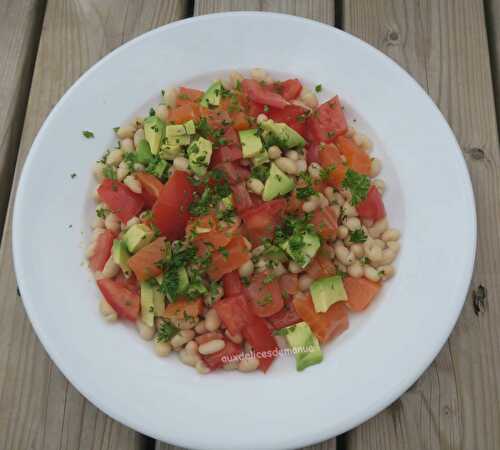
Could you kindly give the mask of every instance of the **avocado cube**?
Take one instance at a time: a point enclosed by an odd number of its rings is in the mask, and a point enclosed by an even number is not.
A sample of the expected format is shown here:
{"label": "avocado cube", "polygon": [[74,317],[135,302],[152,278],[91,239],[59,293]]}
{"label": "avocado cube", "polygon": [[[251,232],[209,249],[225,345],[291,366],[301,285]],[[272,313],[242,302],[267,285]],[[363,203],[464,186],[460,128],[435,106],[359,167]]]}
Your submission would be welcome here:
{"label": "avocado cube", "polygon": [[265,183],[263,192],[262,197],[264,201],[269,201],[281,195],[285,195],[286,194],[294,189],[295,185],[294,181],[277,167],[276,163],[271,163],[269,176]]}
{"label": "avocado cube", "polygon": [[225,207],[225,208],[229,209],[233,209],[234,207],[232,196],[231,194],[226,197],[222,198],[222,200],[221,200]]}
{"label": "avocado cube", "polygon": [[179,136],[167,136],[167,144],[170,145],[175,145],[182,146],[189,145],[191,141],[191,137],[188,135],[183,135]]}
{"label": "avocado cube", "polygon": [[140,285],[140,292],[141,314],[141,321],[150,327],[154,326],[154,317],[155,313],[154,300],[154,287],[150,283],[146,282],[142,282]]}
{"label": "avocado cube", "polygon": [[165,295],[157,288],[155,288],[154,293],[153,304],[154,302],[154,315],[158,317],[162,317],[164,315],[165,307]]}
{"label": "avocado cube", "polygon": [[323,356],[318,340],[307,323],[305,322],[300,322],[283,329],[287,342],[294,352],[296,360],[296,370],[301,371],[310,366],[322,362]]}
{"label": "avocado cube", "polygon": [[128,261],[131,256],[124,241],[122,240],[115,239],[113,243],[112,251],[113,261],[118,265],[119,265],[125,277],[129,278],[131,274],[131,271],[128,264]]}
{"label": "avocado cube", "polygon": [[289,255],[291,259],[304,269],[307,266],[315,255],[320,246],[320,239],[315,233],[304,233],[300,235],[293,235],[286,241],[279,246]]}
{"label": "avocado cube", "polygon": [[175,159],[175,157],[179,156],[182,152],[183,151],[181,146],[177,145],[163,144],[161,147],[160,155],[159,153],[160,158],[167,160],[171,160]]}
{"label": "avocado cube", "polygon": [[201,106],[208,108],[209,105],[218,106],[221,100],[223,89],[222,83],[220,81],[216,81],[211,84],[205,93],[202,97],[200,103]]}
{"label": "avocado cube", "polygon": [[303,137],[292,128],[284,123],[276,123],[272,120],[268,120],[261,123],[262,130],[264,130],[263,137],[265,141],[268,145],[277,145],[281,148],[288,149],[304,147],[305,141]]}
{"label": "avocado cube", "polygon": [[331,305],[340,301],[346,301],[348,298],[343,284],[342,277],[338,275],[322,278],[317,280],[312,283],[310,289],[315,311],[319,313],[327,312]]}
{"label": "avocado cube", "polygon": [[153,175],[154,175],[159,178],[161,178],[164,174],[168,167],[168,163],[164,160],[160,160],[155,166],[153,170]]}
{"label": "avocado cube", "polygon": [[170,137],[183,136],[187,134],[186,130],[184,126],[185,125],[167,125],[165,134],[168,138]]}
{"label": "avocado cube", "polygon": [[189,120],[183,124],[184,127],[187,135],[192,135],[196,134],[196,128],[195,124],[193,120]]}
{"label": "avocado cube", "polygon": [[187,150],[188,157],[189,163],[189,167],[193,172],[199,176],[202,176],[206,174],[211,159],[212,153],[212,143],[206,139],[200,137],[190,145]]}
{"label": "avocado cube", "polygon": [[138,162],[144,165],[147,165],[152,160],[153,156],[153,155],[151,151],[149,143],[144,139],[142,139],[139,143],[136,152],[136,157]]}
{"label": "avocado cube", "polygon": [[123,237],[129,252],[134,253],[144,247],[151,242],[154,238],[154,232],[147,226],[143,224],[136,224],[129,228],[125,233]]}
{"label": "avocado cube", "polygon": [[265,149],[262,149],[257,155],[252,158],[252,162],[254,167],[256,167],[266,163],[270,160],[268,153]]}
{"label": "avocado cube", "polygon": [[155,116],[150,116],[144,120],[144,128],[145,138],[149,144],[151,152],[154,155],[158,154],[160,147],[162,141],[165,136],[165,124],[159,117]]}
{"label": "avocado cube", "polygon": [[247,130],[239,131],[239,135],[242,147],[243,158],[252,158],[258,155],[263,150],[263,146],[262,141],[258,133],[258,129],[251,129]]}

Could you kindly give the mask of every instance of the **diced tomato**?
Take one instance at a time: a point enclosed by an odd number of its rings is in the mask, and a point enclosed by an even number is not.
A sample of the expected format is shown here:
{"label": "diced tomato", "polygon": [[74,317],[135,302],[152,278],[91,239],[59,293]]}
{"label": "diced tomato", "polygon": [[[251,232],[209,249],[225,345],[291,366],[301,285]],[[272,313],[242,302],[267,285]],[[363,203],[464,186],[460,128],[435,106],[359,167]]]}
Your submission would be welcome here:
{"label": "diced tomato", "polygon": [[168,120],[177,124],[182,124],[190,120],[198,121],[200,116],[200,109],[198,104],[192,103],[187,103],[170,110],[168,116]]}
{"label": "diced tomato", "polygon": [[343,179],[344,181],[346,170],[347,170],[342,160],[341,155],[338,148],[333,144],[322,146],[319,151],[319,157],[322,168],[327,168],[329,172],[329,176],[327,181],[329,185],[340,189]]}
{"label": "diced tomato", "polygon": [[252,200],[244,182],[230,186],[233,194],[234,207],[235,206],[237,212],[240,213],[252,207],[253,205]]}
{"label": "diced tomato", "polygon": [[287,201],[284,199],[276,199],[271,201],[247,210],[241,214],[249,239],[254,243],[259,243],[264,239],[273,237],[276,226],[280,223],[283,213],[287,206]]}
{"label": "diced tomato", "polygon": [[146,207],[152,208],[158,197],[163,187],[163,183],[159,179],[152,175],[148,173],[144,172],[136,172],[135,176],[141,184],[142,188],[142,195],[144,199]]}
{"label": "diced tomato", "polygon": [[227,127],[231,124],[231,119],[228,113],[224,110],[220,108],[216,108],[212,109],[201,107],[200,110],[200,116],[205,118],[209,127],[215,130],[221,129],[225,129]]}
{"label": "diced tomato", "polygon": [[129,278],[126,278],[123,273],[123,272],[120,271],[117,276],[113,279],[117,284],[128,289],[129,290],[133,292],[139,293],[140,289],[140,286],[138,281],[134,274],[132,273]]}
{"label": "diced tomato", "polygon": [[199,90],[185,87],[180,87],[179,92],[176,99],[176,106],[181,106],[187,104],[195,103],[199,102],[204,94],[204,92]]}
{"label": "diced tomato", "polygon": [[134,321],[138,318],[140,310],[140,298],[138,294],[122,286],[116,282],[108,278],[109,279],[103,279],[97,280],[97,284],[103,296],[119,317]]}
{"label": "diced tomato", "polygon": [[225,247],[237,233],[239,226],[237,223],[232,223],[225,227],[222,227],[216,218],[215,214],[211,213],[205,216],[197,217],[189,222],[186,228],[186,235],[188,236],[194,234],[193,240],[195,245],[202,244],[217,248]]}
{"label": "diced tomato", "polygon": [[376,187],[372,185],[369,190],[366,198],[357,205],[356,208],[358,212],[360,218],[365,219],[370,219],[374,221],[378,221],[386,216],[386,213],[384,205],[381,194]]}
{"label": "diced tomato", "polygon": [[265,105],[249,100],[248,103],[248,114],[253,117],[257,117],[259,114],[264,113]]}
{"label": "diced tomato", "polygon": [[163,187],[157,201],[154,205],[152,210],[153,214],[153,222],[167,239],[172,240],[181,239],[184,237],[186,225],[189,219],[189,206],[192,202],[194,189],[190,181],[187,173],[182,171],[175,171],[168,181]]}
{"label": "diced tomato", "polygon": [[241,149],[241,144],[240,142],[239,135],[236,130],[232,127],[227,127],[224,132],[222,137],[224,141],[225,145],[232,145],[236,146]]}
{"label": "diced tomato", "polygon": [[326,251],[325,246],[322,246],[317,253],[315,258],[317,262],[318,262],[322,269],[322,276],[328,276],[335,275],[337,271],[336,267],[328,252]]}
{"label": "diced tomato", "polygon": [[348,299],[347,302],[347,306],[353,311],[359,312],[365,309],[373,300],[381,289],[380,283],[373,282],[363,277],[361,278],[345,277],[343,281],[344,287],[346,291]]}
{"label": "diced tomato", "polygon": [[231,114],[231,116],[233,123],[233,127],[234,129],[239,131],[244,130],[251,128],[251,125],[247,115],[244,112],[240,111],[241,112],[236,112]]}
{"label": "diced tomato", "polygon": [[219,340],[224,340],[224,336],[221,333],[217,332],[208,332],[196,337],[195,339],[198,345],[201,345],[212,340],[216,340],[221,339]]}
{"label": "diced tomato", "polygon": [[168,303],[165,309],[163,316],[167,319],[185,320],[186,317],[196,317],[202,314],[203,310],[203,302],[201,298],[195,300],[191,300],[186,298],[178,298],[172,303]]}
{"label": "diced tomato", "polygon": [[246,180],[250,177],[250,171],[247,169],[233,162],[226,162],[216,165],[215,169],[221,170],[224,174],[227,180],[231,184],[235,184],[240,183]]}
{"label": "diced tomato", "polygon": [[243,333],[244,338],[248,341],[253,348],[257,357],[259,360],[259,368],[264,372],[266,372],[272,363],[274,359],[278,354],[279,348],[276,340],[269,329],[265,320],[261,318],[256,317],[255,320],[244,328]]}
{"label": "diced tomato", "polygon": [[314,162],[321,164],[319,153],[322,144],[318,144],[312,143],[308,146],[307,146],[305,151],[306,153],[306,159],[308,164],[310,164]]}
{"label": "diced tomato", "polygon": [[334,211],[332,207],[328,206],[323,208],[319,208],[315,210],[311,221],[314,226],[317,233],[324,239],[333,239],[336,237],[337,225],[337,218]]}
{"label": "diced tomato", "polygon": [[224,293],[225,297],[230,297],[241,294],[243,290],[243,286],[240,277],[239,273],[236,269],[235,271],[229,273],[223,276],[223,283]]}
{"label": "diced tomato", "polygon": [[368,154],[355,144],[353,140],[344,136],[338,136],[335,142],[337,146],[340,151],[346,158],[348,166],[353,170],[359,173],[366,175],[370,175],[371,169],[371,160]]}
{"label": "diced tomato", "polygon": [[228,296],[214,303],[214,307],[220,319],[232,335],[240,334],[244,328],[255,320],[255,316],[248,305],[245,295]]}
{"label": "diced tomato", "polygon": [[231,362],[231,360],[239,355],[243,352],[241,345],[236,344],[226,339],[225,342],[225,347],[221,351],[214,353],[210,355],[206,355],[202,357],[206,365],[212,370],[214,370],[223,366],[226,364]]}
{"label": "diced tomato", "polygon": [[292,302],[288,302],[282,310],[272,316],[268,317],[267,319],[274,329],[280,329],[285,327],[290,326],[302,321],[301,317],[296,312]]}
{"label": "diced tomato", "polygon": [[138,215],[142,211],[144,204],[144,200],[142,196],[133,192],[124,184],[118,181],[109,179],[104,179],[98,189],[99,196],[110,209],[122,222],[126,223],[133,217]]}
{"label": "diced tomato", "polygon": [[282,109],[274,108],[270,108],[267,114],[269,118],[273,119],[276,122],[281,123],[285,123],[296,131],[301,135],[305,135],[306,121],[306,115],[307,110],[301,106],[293,105],[289,105]]}
{"label": "diced tomato", "polygon": [[314,280],[332,275],[336,273],[336,269],[335,266],[331,260],[318,254],[315,258],[311,261],[306,270],[308,276]]}
{"label": "diced tomato", "polygon": [[242,86],[243,92],[247,94],[250,99],[254,102],[278,108],[283,108],[290,103],[280,95],[276,93],[266,89],[258,82],[254,80],[246,79],[242,81]]}
{"label": "diced tomato", "polygon": [[321,343],[324,343],[339,335],[349,327],[347,308],[344,302],[338,302],[334,304],[324,313],[316,313],[310,294],[304,295],[299,294],[294,298],[293,302],[295,309],[300,317],[308,324]]}
{"label": "diced tomato", "polygon": [[295,295],[299,291],[298,282],[298,275],[290,273],[286,273],[280,277],[279,282],[280,288],[282,292],[288,295]]}
{"label": "diced tomato", "polygon": [[274,279],[270,273],[266,271],[257,273],[253,276],[248,287],[244,288],[245,295],[249,299],[252,310],[257,317],[268,317],[276,313],[282,309],[284,305],[284,301],[281,292],[280,286],[278,280]]}
{"label": "diced tomato", "polygon": [[161,269],[156,265],[165,255],[166,250],[165,237],[160,237],[144,247],[129,259],[128,263],[131,270],[132,270],[139,281],[143,281],[161,274]]}
{"label": "diced tomato", "polygon": [[95,249],[93,256],[89,260],[89,265],[90,269],[94,272],[98,271],[102,271],[111,254],[112,247],[115,236],[115,234],[108,230],[104,230],[97,238],[96,242]]}
{"label": "diced tomato", "polygon": [[295,191],[294,190],[288,199],[288,202],[286,210],[287,212],[296,213],[300,213],[304,210],[302,210],[303,201],[298,199]]}
{"label": "diced tomato", "polygon": [[297,98],[302,90],[302,86],[301,82],[297,79],[290,79],[283,81],[274,83],[274,90],[278,93],[282,95],[285,100],[292,100]]}
{"label": "diced tomato", "polygon": [[235,145],[231,145],[229,146],[223,146],[215,150],[214,151],[210,162],[210,166],[213,167],[225,162],[230,162],[242,160],[243,156],[242,151],[240,147]]}
{"label": "diced tomato", "polygon": [[347,123],[340,103],[339,96],[334,97],[317,108],[312,114],[307,121],[307,136],[309,140],[315,143],[328,142],[333,142],[337,136],[344,134],[347,130]]}
{"label": "diced tomato", "polygon": [[220,279],[224,275],[237,269],[250,259],[250,254],[243,237],[235,235],[224,249],[214,249],[212,255],[212,261],[207,273],[211,279],[215,281]]}

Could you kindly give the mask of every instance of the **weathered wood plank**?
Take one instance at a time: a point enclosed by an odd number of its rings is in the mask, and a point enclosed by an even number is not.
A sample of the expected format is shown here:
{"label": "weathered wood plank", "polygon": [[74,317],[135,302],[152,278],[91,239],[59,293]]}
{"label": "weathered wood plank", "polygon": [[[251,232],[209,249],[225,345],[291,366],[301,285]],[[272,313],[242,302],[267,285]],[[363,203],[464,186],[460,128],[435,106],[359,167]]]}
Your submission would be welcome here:
{"label": "weathered wood plank", "polygon": [[497,118],[497,123],[500,130],[500,122],[499,118],[500,106],[500,31],[500,1],[496,0],[484,0],[486,20],[490,50],[490,54],[493,80],[496,104]]}
{"label": "weathered wood plank", "polygon": [[[267,1],[255,0],[195,0],[194,15],[201,15],[219,12],[230,11],[265,11],[286,13],[311,18],[329,24],[334,25],[334,2],[327,0],[271,0]],[[335,439],[333,439],[316,446],[308,447],[309,450],[335,450],[336,446]],[[182,450],[182,449],[165,443],[157,442],[156,450]]]}
{"label": "weathered wood plank", "polygon": [[2,229],[9,199],[9,195],[26,108],[38,42],[41,30],[45,6],[43,1],[31,0],[5,0],[0,3],[0,59],[1,63],[0,68],[0,121],[0,229]]}
{"label": "weathered wood plank", "polygon": [[[10,224],[12,205],[12,197],[0,252],[0,384],[0,448],[22,450],[102,449],[111,450],[137,450],[145,447],[146,438],[110,419],[83,398],[68,382],[49,359],[33,332],[20,300],[16,295],[16,282],[12,265]],[[150,29],[185,16],[188,5],[186,1],[139,0],[49,0],[46,11],[30,96],[15,175],[15,186],[23,163],[36,132],[50,110],[69,86],[91,65],[115,47],[135,36]]]}
{"label": "weathered wood plank", "polygon": [[463,449],[500,449],[500,384],[500,334],[499,330],[500,306],[496,300],[500,294],[498,224],[500,217],[500,158],[483,5],[482,0],[418,0],[359,0],[344,2],[344,29],[360,37],[383,51],[408,70],[429,93],[445,115],[458,138],[465,155],[473,181],[476,196],[479,230],[478,254],[472,288],[476,290],[481,283],[487,288],[486,309],[476,302],[476,315],[471,294],[468,298],[461,316],[449,340],[431,366],[415,385],[388,409],[348,434],[347,445],[348,450]]}

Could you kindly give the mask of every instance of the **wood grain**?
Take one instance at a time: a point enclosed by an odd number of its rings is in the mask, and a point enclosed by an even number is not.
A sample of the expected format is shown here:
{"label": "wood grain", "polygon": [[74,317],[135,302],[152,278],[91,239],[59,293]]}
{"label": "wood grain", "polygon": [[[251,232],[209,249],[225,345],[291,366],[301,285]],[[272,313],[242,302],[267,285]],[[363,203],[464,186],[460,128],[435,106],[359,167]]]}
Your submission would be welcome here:
{"label": "wood grain", "polygon": [[[286,13],[311,18],[329,24],[334,25],[334,2],[326,0],[271,0],[267,1],[251,0],[195,0],[194,11],[194,15],[201,15],[219,12],[232,11],[265,11]],[[336,450],[336,442],[334,438],[329,441],[313,446],[306,448],[309,450]],[[156,450],[182,450],[181,448],[157,441]]]}
{"label": "wood grain", "polygon": [[492,70],[493,82],[495,94],[497,117],[497,123],[500,129],[500,122],[499,118],[500,110],[500,0],[484,0],[487,30],[489,41],[490,55]]}
{"label": "wood grain", "polygon": [[37,46],[44,14],[44,2],[35,0],[5,0],[0,3],[0,59],[1,63],[0,68],[0,116],[0,230],[2,229],[6,212],[17,153],[21,135],[31,81]]}
{"label": "wood grain", "polygon": [[500,305],[497,301],[500,294],[498,224],[500,220],[500,176],[498,140],[483,4],[482,0],[418,0],[359,0],[344,2],[344,29],[362,38],[387,54],[410,72],[429,93],[447,118],[459,141],[470,170],[476,197],[479,230],[476,266],[471,288],[477,292],[479,284],[488,288],[485,306],[469,295],[459,320],[449,340],[431,366],[413,387],[385,411],[348,434],[347,443],[348,450],[480,449],[491,450],[500,448],[500,333],[498,325],[500,318]]}
{"label": "wood grain", "polygon": [[[107,417],[84,399],[68,382],[49,359],[33,332],[20,300],[16,294],[16,282],[12,266],[10,225],[13,199],[11,195],[8,217],[4,231],[0,253],[0,381],[0,448],[8,450],[99,450],[138,450],[146,447],[146,439]],[[121,43],[145,31],[186,15],[188,6],[186,1],[138,0],[48,0],[31,89],[15,176],[15,187],[23,163],[36,133],[48,113],[69,86],[91,65]]]}

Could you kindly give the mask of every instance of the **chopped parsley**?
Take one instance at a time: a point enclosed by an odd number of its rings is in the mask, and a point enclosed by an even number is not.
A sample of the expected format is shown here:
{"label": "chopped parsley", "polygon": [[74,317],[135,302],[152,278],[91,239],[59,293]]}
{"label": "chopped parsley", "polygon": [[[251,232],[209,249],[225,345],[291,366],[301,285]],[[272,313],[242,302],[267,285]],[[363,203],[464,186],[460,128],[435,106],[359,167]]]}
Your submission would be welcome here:
{"label": "chopped parsley", "polygon": [[251,169],[251,177],[254,178],[258,179],[262,182],[265,183],[269,175],[270,170],[270,166],[266,164],[262,164]]}
{"label": "chopped parsley", "polygon": [[171,340],[174,336],[178,334],[180,330],[171,323],[165,320],[164,320],[162,324],[160,326],[157,333],[156,340],[159,342],[167,342]]}
{"label": "chopped parsley", "polygon": [[156,113],[155,112],[154,108],[151,107],[149,110],[149,116],[155,116]]}
{"label": "chopped parsley", "polygon": [[319,84],[315,86],[315,91],[318,93],[322,91],[322,86],[323,85]]}
{"label": "chopped parsley", "polygon": [[327,166],[322,168],[320,171],[320,179],[323,181],[327,181],[329,178],[332,172],[336,169],[336,165],[334,164]]}
{"label": "chopped parsley", "polygon": [[367,195],[370,188],[370,180],[368,176],[360,174],[348,168],[344,179],[342,183],[342,187],[349,190],[352,195],[351,204],[354,206],[358,205],[361,201],[365,199]]}
{"label": "chopped parsley", "polygon": [[98,218],[105,219],[105,218],[110,211],[110,210],[103,208],[99,208],[97,209],[96,210],[96,214]]}
{"label": "chopped parsley", "polygon": [[223,257],[227,260],[229,257],[229,253],[227,249],[223,247],[219,248],[218,247],[218,252],[223,255]]}
{"label": "chopped parsley", "polygon": [[109,179],[113,180],[117,179],[116,170],[113,166],[107,165],[104,167],[102,172],[104,177]]}
{"label": "chopped parsley", "polygon": [[366,242],[367,238],[368,238],[363,229],[360,228],[349,232],[349,238],[352,243],[362,243]]}
{"label": "chopped parsley", "polygon": [[316,195],[316,191],[310,186],[306,186],[308,187],[300,188],[296,188],[296,193],[297,199],[301,200],[305,200],[312,196]]}
{"label": "chopped parsley", "polygon": [[77,177],[77,174],[75,173],[73,173],[69,176],[73,179]]}
{"label": "chopped parsley", "polygon": [[82,135],[86,138],[88,139],[93,138],[95,137],[93,132],[87,130],[83,130],[85,131],[82,131]]}

